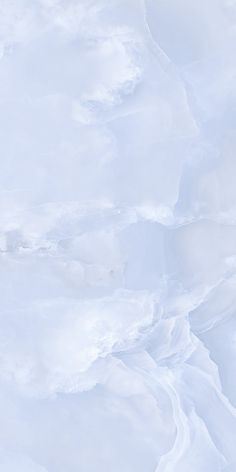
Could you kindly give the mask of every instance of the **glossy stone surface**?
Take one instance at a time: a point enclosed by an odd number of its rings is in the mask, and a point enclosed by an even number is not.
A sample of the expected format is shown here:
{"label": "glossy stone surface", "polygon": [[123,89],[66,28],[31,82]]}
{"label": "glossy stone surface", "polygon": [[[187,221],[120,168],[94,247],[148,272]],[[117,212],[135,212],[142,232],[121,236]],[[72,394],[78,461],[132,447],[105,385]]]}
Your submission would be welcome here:
{"label": "glossy stone surface", "polygon": [[231,0],[0,0],[0,279],[1,297],[0,326],[0,472],[236,472],[236,466],[236,186],[236,53],[236,2]]}

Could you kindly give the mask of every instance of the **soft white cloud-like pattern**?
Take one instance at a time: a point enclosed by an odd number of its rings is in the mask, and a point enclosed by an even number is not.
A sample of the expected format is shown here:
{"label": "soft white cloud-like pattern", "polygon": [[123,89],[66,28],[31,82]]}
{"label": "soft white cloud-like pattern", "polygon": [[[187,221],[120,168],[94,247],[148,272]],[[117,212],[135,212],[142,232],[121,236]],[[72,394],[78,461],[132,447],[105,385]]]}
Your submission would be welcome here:
{"label": "soft white cloud-like pattern", "polygon": [[0,184],[0,273],[1,295],[0,330],[0,471],[8,472],[236,472],[236,402],[236,189],[235,185],[236,117],[236,2],[231,0],[0,0],[0,145],[1,161]]}

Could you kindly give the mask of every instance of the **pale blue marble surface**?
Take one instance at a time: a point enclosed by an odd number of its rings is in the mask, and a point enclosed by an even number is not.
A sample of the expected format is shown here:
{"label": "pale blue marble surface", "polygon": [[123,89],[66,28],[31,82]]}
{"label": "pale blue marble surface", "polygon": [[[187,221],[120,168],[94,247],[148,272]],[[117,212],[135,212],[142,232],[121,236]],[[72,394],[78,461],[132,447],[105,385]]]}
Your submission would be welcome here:
{"label": "pale blue marble surface", "polygon": [[236,0],[0,0],[0,277],[1,299],[0,322],[0,472],[236,472],[236,131]]}

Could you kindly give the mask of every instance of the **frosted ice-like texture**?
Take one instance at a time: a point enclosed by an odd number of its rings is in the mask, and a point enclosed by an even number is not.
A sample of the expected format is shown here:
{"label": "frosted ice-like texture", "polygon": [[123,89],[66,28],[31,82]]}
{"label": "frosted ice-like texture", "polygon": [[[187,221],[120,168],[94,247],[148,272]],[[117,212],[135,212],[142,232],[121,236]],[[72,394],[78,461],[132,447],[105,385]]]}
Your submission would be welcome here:
{"label": "frosted ice-like texture", "polygon": [[0,354],[0,472],[236,472],[236,95],[236,0],[0,0]]}

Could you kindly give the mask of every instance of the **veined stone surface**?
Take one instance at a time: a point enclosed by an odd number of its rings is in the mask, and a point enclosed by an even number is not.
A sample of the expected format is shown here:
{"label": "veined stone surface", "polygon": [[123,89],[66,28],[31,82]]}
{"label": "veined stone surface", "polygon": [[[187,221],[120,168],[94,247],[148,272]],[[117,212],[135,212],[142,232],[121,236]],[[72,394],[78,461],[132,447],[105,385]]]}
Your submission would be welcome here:
{"label": "veined stone surface", "polygon": [[1,290],[0,337],[0,472],[236,472],[236,154],[236,1],[229,0],[0,0],[0,284]]}

